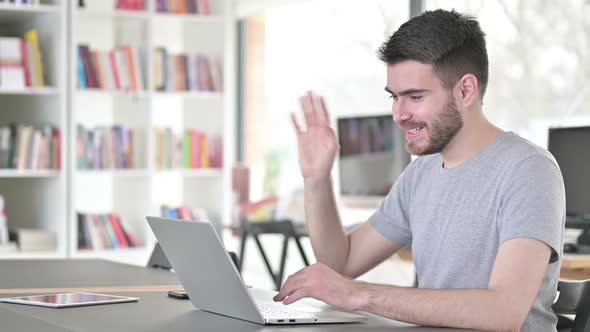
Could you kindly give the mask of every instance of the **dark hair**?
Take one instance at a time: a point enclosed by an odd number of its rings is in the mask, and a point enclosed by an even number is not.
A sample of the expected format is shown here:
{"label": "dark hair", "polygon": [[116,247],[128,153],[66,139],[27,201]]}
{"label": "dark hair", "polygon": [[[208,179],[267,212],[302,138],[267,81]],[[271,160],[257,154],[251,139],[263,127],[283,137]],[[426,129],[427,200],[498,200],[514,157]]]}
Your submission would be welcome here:
{"label": "dark hair", "polygon": [[381,47],[378,52],[379,58],[390,65],[406,60],[414,60],[424,64],[431,64],[446,88],[451,88],[464,74],[471,73],[478,79],[479,92],[482,99],[487,86],[488,76],[488,60],[485,42],[485,36],[476,19],[471,16],[458,13],[454,11],[439,10],[427,11],[422,14],[411,19],[402,25]]}

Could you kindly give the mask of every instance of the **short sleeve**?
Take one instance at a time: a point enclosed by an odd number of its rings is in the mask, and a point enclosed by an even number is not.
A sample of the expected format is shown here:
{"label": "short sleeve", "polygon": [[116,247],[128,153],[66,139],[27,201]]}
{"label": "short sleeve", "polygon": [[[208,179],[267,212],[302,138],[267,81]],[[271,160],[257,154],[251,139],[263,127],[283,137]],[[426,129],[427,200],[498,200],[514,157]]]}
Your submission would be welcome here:
{"label": "short sleeve", "polygon": [[390,241],[405,245],[410,245],[412,241],[412,236],[409,221],[408,213],[410,197],[410,183],[411,173],[410,169],[412,165],[410,165],[399,177],[388,194],[380,204],[368,221],[375,230]]}
{"label": "short sleeve", "polygon": [[520,238],[529,238],[536,239],[545,243],[552,249],[550,263],[558,262],[561,251],[565,218],[565,193],[562,175],[556,163],[546,156],[536,155],[527,158],[519,163],[508,181],[506,181],[498,218],[499,245],[511,239]]}

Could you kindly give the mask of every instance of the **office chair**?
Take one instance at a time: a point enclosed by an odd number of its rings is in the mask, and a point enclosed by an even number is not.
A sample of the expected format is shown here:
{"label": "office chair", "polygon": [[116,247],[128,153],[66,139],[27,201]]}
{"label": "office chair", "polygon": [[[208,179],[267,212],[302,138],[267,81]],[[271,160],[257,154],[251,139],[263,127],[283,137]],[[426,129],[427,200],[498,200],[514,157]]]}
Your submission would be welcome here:
{"label": "office chair", "polygon": [[[151,268],[160,268],[170,270],[172,267],[164,252],[158,242],[156,244],[148,261],[147,266]],[[240,262],[238,256],[234,252],[228,251],[228,255],[229,254],[232,261],[238,270],[240,272]]]}
{"label": "office chair", "polygon": [[[590,279],[586,280],[559,280],[558,286],[559,296],[558,300],[553,306],[554,311],[558,316],[559,319],[557,328],[559,332],[590,332]],[[563,315],[576,315],[573,320]]]}

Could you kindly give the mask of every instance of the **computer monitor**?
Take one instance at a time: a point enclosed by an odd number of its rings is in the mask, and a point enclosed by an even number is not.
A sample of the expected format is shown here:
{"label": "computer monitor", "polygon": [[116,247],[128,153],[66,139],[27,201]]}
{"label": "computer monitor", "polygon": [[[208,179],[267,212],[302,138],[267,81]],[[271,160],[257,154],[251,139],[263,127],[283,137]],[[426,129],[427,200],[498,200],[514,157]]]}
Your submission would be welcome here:
{"label": "computer monitor", "polygon": [[590,126],[586,127],[549,128],[548,149],[553,155],[557,161],[561,170],[564,180],[566,199],[566,212],[567,216],[566,223],[567,228],[585,229],[578,241],[579,243],[590,244],[590,196],[590,148]]}
{"label": "computer monitor", "polygon": [[345,198],[368,199],[382,199],[390,190],[393,184],[411,160],[410,156],[405,149],[405,138],[402,131],[394,122],[391,114],[380,114],[376,115],[338,118],[337,124],[340,147],[339,172],[339,185],[341,197]]}

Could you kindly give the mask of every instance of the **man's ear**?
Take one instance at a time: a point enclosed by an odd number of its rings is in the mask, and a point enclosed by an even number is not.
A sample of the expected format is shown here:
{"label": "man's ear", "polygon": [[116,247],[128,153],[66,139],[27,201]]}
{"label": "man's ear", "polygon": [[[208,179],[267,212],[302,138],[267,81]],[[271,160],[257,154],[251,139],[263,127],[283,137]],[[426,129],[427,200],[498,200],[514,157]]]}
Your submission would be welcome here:
{"label": "man's ear", "polygon": [[473,74],[469,74],[469,73],[464,75],[459,79],[455,85],[454,92],[454,96],[457,101],[464,107],[468,107],[479,101],[479,97],[478,82],[477,78]]}

